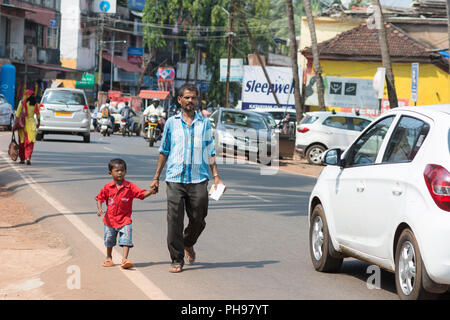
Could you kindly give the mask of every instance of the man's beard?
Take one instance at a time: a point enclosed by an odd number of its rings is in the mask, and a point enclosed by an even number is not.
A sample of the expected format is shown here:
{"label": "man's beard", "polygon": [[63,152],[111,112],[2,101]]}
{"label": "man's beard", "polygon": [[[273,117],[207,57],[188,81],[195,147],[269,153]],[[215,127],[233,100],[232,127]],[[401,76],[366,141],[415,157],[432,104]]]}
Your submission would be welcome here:
{"label": "man's beard", "polygon": [[195,105],[193,104],[187,104],[186,106],[182,106],[182,109],[187,112],[190,112],[195,110]]}

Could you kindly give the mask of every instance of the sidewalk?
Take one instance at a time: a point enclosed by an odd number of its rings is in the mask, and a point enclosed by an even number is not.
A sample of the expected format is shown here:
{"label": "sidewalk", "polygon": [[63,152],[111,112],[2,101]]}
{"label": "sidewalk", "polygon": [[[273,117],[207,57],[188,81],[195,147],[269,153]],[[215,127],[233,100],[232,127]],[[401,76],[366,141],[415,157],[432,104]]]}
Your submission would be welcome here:
{"label": "sidewalk", "polygon": [[[42,284],[39,277],[44,272],[70,259],[69,248],[65,243],[63,235],[48,231],[31,214],[25,204],[15,197],[13,193],[5,187],[0,185],[0,262],[0,300],[5,299],[11,300],[16,299],[52,299],[39,288]],[[317,177],[324,166],[313,166],[308,164],[306,160],[300,160],[280,159],[279,166],[280,170]]]}

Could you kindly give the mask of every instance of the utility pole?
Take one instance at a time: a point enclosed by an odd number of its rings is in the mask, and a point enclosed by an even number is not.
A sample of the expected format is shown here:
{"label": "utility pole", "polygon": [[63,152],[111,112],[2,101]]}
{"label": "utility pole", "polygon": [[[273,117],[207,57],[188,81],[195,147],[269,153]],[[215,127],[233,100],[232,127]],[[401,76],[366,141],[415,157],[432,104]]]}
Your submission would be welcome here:
{"label": "utility pole", "polygon": [[97,96],[99,91],[101,91],[102,87],[102,80],[103,74],[102,76],[103,54],[103,43],[104,23],[104,14],[102,13],[101,12],[100,33],[98,44],[99,49],[98,56],[98,77],[97,81],[98,89]]}
{"label": "utility pole", "polygon": [[[111,55],[112,59],[111,60],[110,77],[110,91],[112,90],[113,84],[114,63],[115,49],[115,30],[114,30],[112,31],[113,35],[111,43]],[[115,29],[116,21],[114,21],[114,29]]]}
{"label": "utility pole", "polygon": [[300,80],[298,74],[298,69],[299,71],[297,56],[298,50],[297,46],[296,37],[294,17],[292,0],[286,0],[286,9],[289,23],[290,37],[291,46],[290,44],[292,67],[294,93],[296,112],[296,118],[298,123],[302,118],[304,110],[303,109],[301,93],[300,88]]}
{"label": "utility pole", "polygon": [[267,71],[259,54],[256,45],[255,41],[252,35],[248,26],[244,15],[238,6],[238,10],[243,24],[249,37],[249,39],[252,45],[253,50],[254,50],[260,65],[262,68],[270,89],[277,105],[280,109],[282,107],[281,106],[274,90],[273,91],[273,86],[268,75]]}
{"label": "utility pole", "polygon": [[326,110],[325,106],[323,81],[318,49],[317,40],[315,29],[314,21],[312,12],[310,2],[309,0],[304,0],[304,6],[307,17],[308,22],[308,26],[310,31],[312,50],[314,70],[316,78],[317,89],[318,97],[319,110],[324,111]]}
{"label": "utility pole", "polygon": [[230,28],[228,32],[228,52],[227,73],[226,84],[225,103],[225,107],[228,107],[229,103],[229,93],[230,73],[230,68],[232,52],[233,41],[234,29],[234,0],[231,0],[231,13],[229,19],[230,17]]}
{"label": "utility pole", "polygon": [[380,47],[383,67],[385,68],[386,72],[386,81],[389,101],[390,109],[398,108],[398,103],[395,86],[390,55],[389,50],[389,46],[387,40],[386,32],[382,10],[379,0],[372,0],[372,4],[374,8],[375,12],[375,16],[376,26],[378,30]]}

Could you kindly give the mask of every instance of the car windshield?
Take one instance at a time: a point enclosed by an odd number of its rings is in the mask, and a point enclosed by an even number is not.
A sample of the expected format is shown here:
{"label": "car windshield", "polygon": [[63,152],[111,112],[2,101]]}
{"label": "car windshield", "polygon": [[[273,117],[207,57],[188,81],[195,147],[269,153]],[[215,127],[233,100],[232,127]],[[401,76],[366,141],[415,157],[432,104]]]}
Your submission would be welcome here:
{"label": "car windshield", "polygon": [[315,122],[318,118],[318,116],[309,115],[305,115],[301,121],[300,124],[310,124]]}
{"label": "car windshield", "polygon": [[268,113],[261,113],[265,118],[267,122],[270,126],[274,128],[276,127],[276,123],[272,115]]}
{"label": "car windshield", "polygon": [[65,90],[55,90],[53,91],[49,91],[43,98],[43,99],[42,103],[68,105],[86,105],[86,104],[83,93]]}

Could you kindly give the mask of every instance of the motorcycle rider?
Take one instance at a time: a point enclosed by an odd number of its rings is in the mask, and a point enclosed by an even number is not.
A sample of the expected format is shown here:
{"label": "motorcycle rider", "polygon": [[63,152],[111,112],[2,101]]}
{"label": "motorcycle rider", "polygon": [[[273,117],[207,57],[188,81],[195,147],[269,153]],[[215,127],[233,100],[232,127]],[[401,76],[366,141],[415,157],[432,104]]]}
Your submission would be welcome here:
{"label": "motorcycle rider", "polygon": [[129,127],[129,130],[133,132],[135,121],[133,117],[134,116],[136,116],[136,112],[129,106],[128,102],[129,101],[125,102],[125,106],[120,111],[122,119],[126,119],[126,122]]}
{"label": "motorcycle rider", "polygon": [[147,115],[152,115],[154,114],[158,116],[159,121],[158,122],[158,126],[162,133],[164,129],[165,119],[166,114],[163,107],[159,106],[160,100],[160,99],[156,97],[152,99],[152,104],[144,110],[143,114],[144,120]]}

